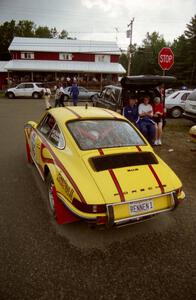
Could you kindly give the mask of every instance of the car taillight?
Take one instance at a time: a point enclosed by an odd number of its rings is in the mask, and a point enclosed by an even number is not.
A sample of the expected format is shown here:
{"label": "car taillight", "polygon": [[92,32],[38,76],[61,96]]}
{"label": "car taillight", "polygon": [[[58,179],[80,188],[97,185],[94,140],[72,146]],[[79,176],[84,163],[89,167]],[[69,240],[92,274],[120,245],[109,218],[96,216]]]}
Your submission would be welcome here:
{"label": "car taillight", "polygon": [[182,187],[181,187],[177,189],[176,190],[176,194],[177,196],[180,195],[181,191],[182,193]]}
{"label": "car taillight", "polygon": [[81,202],[75,198],[74,197],[72,204],[78,209],[83,212],[92,213],[105,213],[106,211],[106,206],[105,204],[97,205],[95,204],[91,205]]}

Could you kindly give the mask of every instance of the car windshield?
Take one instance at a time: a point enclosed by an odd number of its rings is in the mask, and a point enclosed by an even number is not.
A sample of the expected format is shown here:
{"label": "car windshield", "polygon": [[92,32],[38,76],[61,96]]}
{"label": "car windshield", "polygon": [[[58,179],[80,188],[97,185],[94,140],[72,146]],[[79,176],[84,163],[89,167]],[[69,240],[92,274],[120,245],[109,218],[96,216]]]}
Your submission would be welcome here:
{"label": "car windshield", "polygon": [[104,120],[98,119],[100,120],[83,120],[71,121],[66,125],[74,138],[80,149],[85,150],[95,149],[100,148],[104,148],[123,147],[130,146],[145,145],[145,142],[139,134],[128,122],[119,120]]}

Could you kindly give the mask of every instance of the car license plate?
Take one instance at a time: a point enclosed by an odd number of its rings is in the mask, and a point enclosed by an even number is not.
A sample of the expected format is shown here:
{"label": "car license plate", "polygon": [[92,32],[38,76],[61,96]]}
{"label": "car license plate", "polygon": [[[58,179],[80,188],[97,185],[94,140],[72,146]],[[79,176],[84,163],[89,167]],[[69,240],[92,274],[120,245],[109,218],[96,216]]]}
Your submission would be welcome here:
{"label": "car license plate", "polygon": [[130,213],[133,215],[141,213],[144,213],[150,211],[154,209],[154,204],[152,200],[148,201],[142,201],[131,203],[130,204]]}
{"label": "car license plate", "polygon": [[196,110],[196,106],[194,105],[192,105],[192,109]]}

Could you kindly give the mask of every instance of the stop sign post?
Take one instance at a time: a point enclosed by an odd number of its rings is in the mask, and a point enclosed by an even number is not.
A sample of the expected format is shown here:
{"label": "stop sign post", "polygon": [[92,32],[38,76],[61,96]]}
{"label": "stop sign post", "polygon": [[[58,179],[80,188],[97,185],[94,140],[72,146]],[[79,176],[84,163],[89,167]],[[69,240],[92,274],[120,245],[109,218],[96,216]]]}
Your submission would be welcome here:
{"label": "stop sign post", "polygon": [[163,47],[159,53],[158,58],[158,62],[163,71],[168,70],[172,67],[172,66],[174,63],[174,55],[172,49],[168,47],[164,47],[164,49]]}

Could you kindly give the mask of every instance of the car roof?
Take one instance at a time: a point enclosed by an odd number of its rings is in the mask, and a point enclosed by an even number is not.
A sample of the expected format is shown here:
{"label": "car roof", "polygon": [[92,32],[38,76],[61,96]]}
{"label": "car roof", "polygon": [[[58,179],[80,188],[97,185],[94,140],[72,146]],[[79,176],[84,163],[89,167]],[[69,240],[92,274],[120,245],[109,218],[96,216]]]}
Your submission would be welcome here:
{"label": "car roof", "polygon": [[167,98],[171,98],[175,96],[173,95],[179,94],[190,93],[193,91],[191,90],[178,90],[176,91],[175,91],[167,96]]}
{"label": "car roof", "polygon": [[62,125],[69,121],[73,120],[92,119],[125,119],[123,116],[113,111],[107,109],[88,106],[86,109],[86,106],[76,106],[78,107],[70,106],[64,106],[66,107],[62,107],[50,109],[49,113]]}
{"label": "car roof", "polygon": [[164,83],[165,87],[165,89],[168,85],[171,86],[171,84],[176,82],[176,78],[172,76],[168,76],[152,75],[140,75],[136,76],[127,76],[122,78],[121,80],[121,84],[123,88],[139,89],[148,88],[154,88]]}
{"label": "car roof", "polygon": [[111,85],[106,85],[108,86],[104,86],[104,90],[106,88],[117,89],[121,90],[123,88],[121,86]]}
{"label": "car roof", "polygon": [[22,82],[17,85],[24,84],[45,84],[42,82]]}

